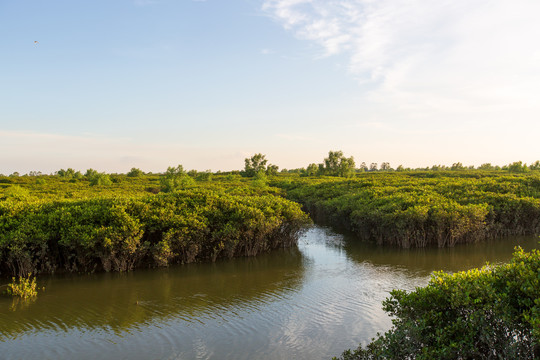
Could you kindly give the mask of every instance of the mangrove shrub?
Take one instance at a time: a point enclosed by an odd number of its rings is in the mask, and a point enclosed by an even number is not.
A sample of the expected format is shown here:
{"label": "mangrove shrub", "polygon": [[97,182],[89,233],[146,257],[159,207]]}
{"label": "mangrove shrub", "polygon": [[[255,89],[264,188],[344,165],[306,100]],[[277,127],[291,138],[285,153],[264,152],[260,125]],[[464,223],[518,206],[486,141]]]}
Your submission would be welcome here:
{"label": "mangrove shrub", "polygon": [[491,266],[453,274],[435,273],[427,286],[408,293],[401,290],[393,290],[390,297],[383,304],[384,310],[393,317],[393,326],[388,332],[375,338],[367,346],[344,352],[339,359],[346,360],[375,359],[416,359],[420,360],[443,359],[534,359],[540,358],[540,251],[525,252],[519,248],[515,253],[510,263],[503,265]]}

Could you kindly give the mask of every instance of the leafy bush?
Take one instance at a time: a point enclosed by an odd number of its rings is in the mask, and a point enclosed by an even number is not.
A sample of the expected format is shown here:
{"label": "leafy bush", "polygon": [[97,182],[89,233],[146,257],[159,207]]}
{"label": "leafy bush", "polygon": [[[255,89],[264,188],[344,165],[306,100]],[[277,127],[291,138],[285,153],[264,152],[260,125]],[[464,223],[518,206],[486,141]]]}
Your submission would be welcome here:
{"label": "leafy bush", "polygon": [[36,278],[29,275],[28,277],[18,277],[18,279],[14,277],[12,278],[12,282],[7,285],[7,295],[17,296],[22,298],[26,298],[36,296],[37,292],[36,287],[37,287]]}
{"label": "leafy bush", "polygon": [[383,304],[384,310],[394,317],[392,329],[374,339],[365,348],[361,347],[356,350],[344,352],[340,358],[344,360],[363,359],[532,359],[540,357],[540,251],[536,250],[527,253],[518,248],[509,264],[487,267],[453,274],[435,273],[427,286],[408,293],[401,290],[392,290],[391,295]]}
{"label": "leafy bush", "polygon": [[110,176],[104,173],[97,173],[90,178],[90,186],[104,186],[111,185],[112,183]]}
{"label": "leafy bush", "polygon": [[99,270],[126,271],[141,266],[164,266],[170,263],[185,263],[206,260],[213,261],[220,257],[251,256],[278,247],[290,246],[296,242],[299,234],[310,221],[297,204],[279,197],[245,185],[224,188],[216,187],[195,188],[188,190],[179,190],[173,193],[138,197],[106,197],[90,199],[43,201],[20,201],[10,200],[0,201],[0,272],[24,277],[31,273],[47,273],[59,268],[71,271],[88,271]]}
{"label": "leafy bush", "polygon": [[211,181],[212,179],[213,173],[209,170],[203,172],[197,173],[196,178],[197,181]]}
{"label": "leafy bush", "polygon": [[179,165],[175,168],[173,167],[169,167],[166,172],[162,175],[160,179],[161,191],[168,193],[171,192],[177,191],[186,187],[193,184],[194,182],[193,178],[187,175],[182,165]]}
{"label": "leafy bush", "polygon": [[535,175],[489,175],[486,171],[471,172],[440,172],[417,173],[378,173],[359,175],[355,178],[347,180],[324,177],[314,179],[304,177],[272,180],[271,185],[285,189],[287,198],[301,203],[314,219],[353,231],[362,238],[383,244],[398,245],[403,247],[448,246],[499,236],[540,234],[540,178]]}
{"label": "leafy bush", "polygon": [[131,169],[127,174],[128,177],[140,177],[144,175],[144,172],[141,170],[137,168],[131,168]]}

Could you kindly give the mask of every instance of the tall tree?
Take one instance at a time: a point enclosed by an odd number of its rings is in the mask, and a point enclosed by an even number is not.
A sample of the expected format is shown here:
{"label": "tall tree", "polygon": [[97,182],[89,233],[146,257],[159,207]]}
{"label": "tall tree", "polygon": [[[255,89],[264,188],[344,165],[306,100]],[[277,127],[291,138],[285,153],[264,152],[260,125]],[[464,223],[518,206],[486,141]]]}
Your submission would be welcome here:
{"label": "tall tree", "polygon": [[453,171],[465,170],[465,168],[461,162],[456,162],[458,163],[453,163],[451,169]]}
{"label": "tall tree", "polygon": [[529,167],[525,164],[522,163],[522,161],[517,161],[519,162],[514,162],[508,165],[508,171],[518,173],[525,172],[529,171]]}
{"label": "tall tree", "polygon": [[324,159],[324,163],[323,172],[328,175],[335,176],[339,176],[348,177],[353,175],[355,166],[354,158],[352,156],[349,158],[345,157],[342,151],[329,151],[328,157]]}
{"label": "tall tree", "polygon": [[244,172],[246,176],[251,177],[255,176],[257,173],[266,171],[266,165],[268,161],[263,154],[259,153],[257,153],[250,158],[246,158],[245,161],[245,165]]}
{"label": "tall tree", "polygon": [[316,176],[318,173],[319,169],[317,164],[313,163],[309,164],[305,171],[305,175],[308,176]]}
{"label": "tall tree", "polygon": [[388,171],[392,170],[392,169],[389,162],[383,162],[381,165],[380,170],[384,171]]}

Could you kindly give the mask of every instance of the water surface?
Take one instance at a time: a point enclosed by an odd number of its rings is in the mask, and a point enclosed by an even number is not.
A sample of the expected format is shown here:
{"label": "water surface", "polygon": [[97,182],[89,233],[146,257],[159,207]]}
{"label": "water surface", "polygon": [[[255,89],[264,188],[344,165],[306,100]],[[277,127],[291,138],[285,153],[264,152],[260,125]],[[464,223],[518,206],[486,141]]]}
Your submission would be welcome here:
{"label": "water surface", "polygon": [[193,264],[162,269],[138,270],[123,274],[97,274],[42,277],[37,284],[44,288],[35,300],[26,302],[0,296],[0,358],[17,359],[328,359],[360,343],[365,343],[378,332],[387,330],[392,322],[381,309],[381,302],[393,288],[410,290],[426,284],[433,270],[457,271],[508,260],[516,244],[530,250],[538,244],[538,238],[530,237],[512,238],[445,249],[408,249],[391,248],[362,243],[351,237],[338,234],[326,228],[314,227],[301,238],[298,248],[276,251],[253,258],[232,259],[211,264]]}

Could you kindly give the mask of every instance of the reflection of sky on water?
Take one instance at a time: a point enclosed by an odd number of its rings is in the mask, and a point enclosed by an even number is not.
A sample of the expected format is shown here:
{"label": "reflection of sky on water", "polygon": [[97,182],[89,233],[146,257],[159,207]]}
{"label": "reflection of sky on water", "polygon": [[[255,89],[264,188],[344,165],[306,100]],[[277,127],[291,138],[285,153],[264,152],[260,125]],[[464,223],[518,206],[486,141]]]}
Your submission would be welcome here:
{"label": "reflection of sky on water", "polygon": [[150,358],[163,359],[327,359],[360,342],[365,343],[379,331],[383,331],[391,325],[390,320],[381,309],[381,303],[395,287],[410,290],[427,283],[430,272],[441,268],[452,271],[510,258],[515,241],[522,242],[529,248],[538,242],[533,239],[517,239],[445,249],[409,249],[386,248],[358,242],[324,228],[314,227],[300,240],[298,248],[274,252],[254,258],[236,259],[209,264],[195,264],[155,270],[140,270],[125,274],[97,274],[85,276],[56,276],[45,279],[46,291],[41,293],[35,301],[10,311],[11,299],[0,299],[0,332],[4,341],[0,346],[2,353],[8,358],[146,359]]}

